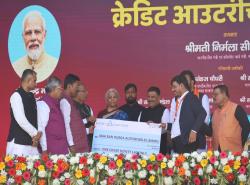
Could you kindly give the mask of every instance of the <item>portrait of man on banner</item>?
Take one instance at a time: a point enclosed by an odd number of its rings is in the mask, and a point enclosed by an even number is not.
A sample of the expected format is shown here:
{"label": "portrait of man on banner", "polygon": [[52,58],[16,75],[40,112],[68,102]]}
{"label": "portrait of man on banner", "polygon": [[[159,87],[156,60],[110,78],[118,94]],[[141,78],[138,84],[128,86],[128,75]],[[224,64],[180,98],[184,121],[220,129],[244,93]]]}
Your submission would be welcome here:
{"label": "portrait of man on banner", "polygon": [[[46,79],[52,74],[56,67],[60,56],[46,47],[47,42],[50,43],[55,41],[48,40],[47,36],[50,32],[51,24],[49,19],[47,23],[46,18],[40,10],[36,9],[32,9],[24,14],[22,20],[22,24],[18,24],[22,26],[21,35],[22,39],[21,41],[23,45],[24,49],[24,54],[16,59],[12,61],[12,65],[16,73],[20,76],[25,69],[30,69],[34,70],[37,74],[37,81],[40,82]],[[15,47],[14,45],[10,46],[12,44],[9,38],[9,54],[11,50],[10,47],[18,49],[20,45],[19,42]],[[54,49],[60,50],[60,41],[59,44],[55,44],[56,48],[51,48]],[[54,39],[58,43],[58,39]],[[13,34],[8,36],[10,37],[14,35]],[[60,33],[59,36],[60,38]]]}

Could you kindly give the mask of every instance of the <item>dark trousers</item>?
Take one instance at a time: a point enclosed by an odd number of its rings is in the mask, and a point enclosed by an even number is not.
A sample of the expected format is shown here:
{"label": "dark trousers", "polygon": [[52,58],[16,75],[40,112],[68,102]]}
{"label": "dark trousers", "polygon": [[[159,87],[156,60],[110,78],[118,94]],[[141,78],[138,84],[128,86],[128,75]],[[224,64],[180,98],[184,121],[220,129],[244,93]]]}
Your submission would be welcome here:
{"label": "dark trousers", "polygon": [[92,149],[93,135],[94,134],[89,134],[87,135],[88,141],[88,142],[90,149]]}
{"label": "dark trousers", "polygon": [[160,153],[164,154],[164,155],[168,153],[169,155],[171,152],[171,148],[172,148],[169,141],[168,137],[168,133],[165,133],[161,135],[160,149]]}
{"label": "dark trousers", "polygon": [[[199,138],[199,147],[197,148],[204,150],[206,149],[206,137],[203,135],[201,135],[197,138]],[[197,136],[198,136],[198,135],[197,134]]]}
{"label": "dark trousers", "polygon": [[197,142],[196,142],[189,144],[183,144],[182,140],[181,142],[181,137],[179,136],[177,137],[172,140],[173,142],[173,146],[174,152],[179,154],[186,153],[190,153],[197,150],[198,149],[198,145]]}

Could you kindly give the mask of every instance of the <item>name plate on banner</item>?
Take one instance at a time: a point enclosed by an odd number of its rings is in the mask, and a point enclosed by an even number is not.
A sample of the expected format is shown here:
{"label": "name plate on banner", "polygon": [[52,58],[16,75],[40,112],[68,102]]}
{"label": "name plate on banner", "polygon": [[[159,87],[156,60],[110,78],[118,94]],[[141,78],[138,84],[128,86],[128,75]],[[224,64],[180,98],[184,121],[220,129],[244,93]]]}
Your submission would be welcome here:
{"label": "name plate on banner", "polygon": [[161,128],[159,128],[159,124],[139,122],[126,121],[106,119],[97,119],[95,125],[95,129],[93,138],[92,151],[93,152],[109,154],[120,154],[118,153],[127,154],[138,153],[140,154],[149,155],[153,153],[159,153],[160,145],[161,132]]}

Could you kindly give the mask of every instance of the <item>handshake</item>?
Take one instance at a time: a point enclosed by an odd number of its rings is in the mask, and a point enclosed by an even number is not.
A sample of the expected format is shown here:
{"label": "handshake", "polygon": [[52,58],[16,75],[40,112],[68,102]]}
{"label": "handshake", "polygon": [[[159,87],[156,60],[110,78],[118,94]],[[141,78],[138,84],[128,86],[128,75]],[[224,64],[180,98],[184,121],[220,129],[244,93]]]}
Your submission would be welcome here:
{"label": "handshake", "polygon": [[39,143],[39,141],[42,135],[42,132],[38,131],[36,135],[33,137],[32,138],[32,145],[33,147],[37,147]]}

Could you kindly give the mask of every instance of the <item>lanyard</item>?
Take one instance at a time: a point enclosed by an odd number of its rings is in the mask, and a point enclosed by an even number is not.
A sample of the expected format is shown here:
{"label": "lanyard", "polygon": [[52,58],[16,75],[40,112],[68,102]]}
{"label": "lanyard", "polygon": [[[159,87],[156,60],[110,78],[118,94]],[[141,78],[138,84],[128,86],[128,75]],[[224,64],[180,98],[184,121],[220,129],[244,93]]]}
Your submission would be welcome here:
{"label": "lanyard", "polygon": [[186,95],[181,99],[180,98],[180,102],[177,98],[176,103],[175,110],[174,119],[174,123],[176,120],[177,116],[180,106],[184,99]]}

